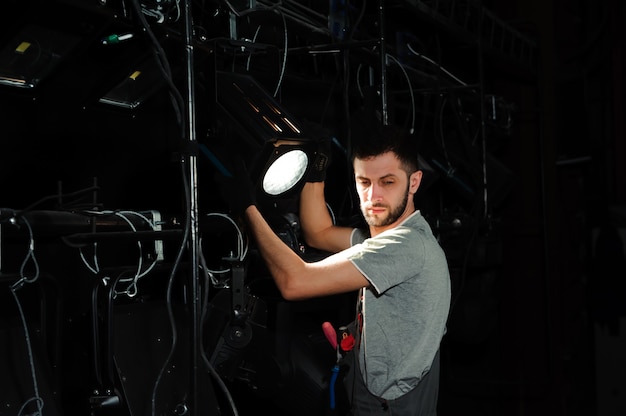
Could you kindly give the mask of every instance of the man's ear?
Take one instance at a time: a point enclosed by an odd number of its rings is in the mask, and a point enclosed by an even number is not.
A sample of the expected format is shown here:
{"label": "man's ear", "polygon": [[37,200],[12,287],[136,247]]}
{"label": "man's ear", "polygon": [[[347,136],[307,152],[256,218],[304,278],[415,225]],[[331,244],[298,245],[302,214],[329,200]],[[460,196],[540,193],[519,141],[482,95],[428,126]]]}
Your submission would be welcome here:
{"label": "man's ear", "polygon": [[419,187],[421,183],[423,173],[421,170],[417,170],[410,175],[409,182],[410,180],[409,192],[410,192],[414,194],[417,190]]}

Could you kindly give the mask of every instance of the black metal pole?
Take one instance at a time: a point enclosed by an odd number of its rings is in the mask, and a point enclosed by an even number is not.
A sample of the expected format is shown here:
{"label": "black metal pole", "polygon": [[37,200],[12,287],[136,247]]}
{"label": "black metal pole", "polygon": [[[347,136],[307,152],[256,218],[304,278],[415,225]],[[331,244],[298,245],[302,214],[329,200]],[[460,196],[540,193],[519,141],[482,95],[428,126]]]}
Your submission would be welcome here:
{"label": "black metal pole", "polygon": [[[192,308],[190,375],[189,409],[192,416],[199,414],[198,392],[199,388],[198,384],[201,359],[200,351],[201,343],[200,337],[201,313],[199,274],[199,242],[198,235],[199,227],[198,218],[197,167],[197,161],[196,154],[192,150],[188,156],[189,193],[190,201],[189,208],[190,240],[189,244],[190,254],[190,284],[192,296],[191,302]],[[183,6],[185,42],[186,76],[186,106],[187,136],[190,143],[190,149],[194,149],[196,141],[195,108],[194,48],[193,43],[193,22],[191,6],[191,0],[185,0]]]}
{"label": "black metal pole", "polygon": [[380,83],[381,105],[382,125],[389,125],[388,114],[387,89],[387,72],[386,65],[387,61],[386,52],[386,42],[385,33],[386,29],[385,20],[385,4],[384,0],[379,0],[379,39],[380,61]]}

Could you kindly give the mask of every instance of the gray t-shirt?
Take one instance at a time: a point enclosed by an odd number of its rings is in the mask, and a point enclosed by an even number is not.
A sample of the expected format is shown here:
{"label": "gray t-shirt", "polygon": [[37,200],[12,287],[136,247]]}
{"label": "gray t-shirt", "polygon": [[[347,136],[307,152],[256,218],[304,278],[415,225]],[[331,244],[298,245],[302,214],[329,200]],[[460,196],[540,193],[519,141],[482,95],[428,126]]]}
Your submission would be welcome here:
{"label": "gray t-shirt", "polygon": [[429,225],[420,212],[416,211],[401,224],[370,239],[362,230],[354,230],[352,237],[352,247],[348,249],[348,258],[361,272],[372,285],[364,293],[362,308],[363,316],[363,328],[359,356],[360,364],[367,387],[374,395],[390,400],[397,398],[410,391],[429,370],[445,331],[450,305],[451,294],[449,270],[445,255]]}

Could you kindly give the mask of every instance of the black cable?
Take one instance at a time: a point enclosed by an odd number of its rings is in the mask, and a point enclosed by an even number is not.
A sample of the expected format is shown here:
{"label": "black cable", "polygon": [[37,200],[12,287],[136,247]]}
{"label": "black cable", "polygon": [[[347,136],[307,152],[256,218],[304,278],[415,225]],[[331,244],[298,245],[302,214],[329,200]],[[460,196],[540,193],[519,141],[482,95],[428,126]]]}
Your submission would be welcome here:
{"label": "black cable", "polygon": [[[172,333],[172,340],[169,354],[163,364],[154,384],[151,401],[151,412],[152,416],[156,416],[156,399],[158,387],[167,367],[172,359],[175,350],[178,343],[177,329],[172,304],[172,293],[173,283],[181,261],[186,249],[187,243],[189,240],[191,219],[187,215],[186,217],[183,237],[168,280],[166,296],[166,302],[170,326]],[[181,165],[182,178],[184,183],[185,197],[186,204],[189,205],[190,197],[189,188],[187,184],[186,166],[184,162]]]}
{"label": "black cable", "polygon": [[[226,397],[234,416],[238,416],[239,414],[234,400],[228,388],[207,357],[203,346],[201,349],[201,357],[209,372],[213,378],[218,384]],[[210,277],[207,271],[208,269],[206,265],[205,258],[201,254],[200,259],[204,273],[205,281],[203,295],[203,306],[201,316],[201,322],[205,322],[208,310],[209,300]],[[203,336],[200,337],[202,340]]]}
{"label": "black cable", "polygon": [[151,42],[153,47],[152,51],[159,65],[158,66],[162,73],[164,79],[168,85],[173,108],[177,117],[178,124],[181,128],[181,137],[185,139],[186,133],[183,124],[184,119],[182,115],[184,106],[184,99],[173,82],[171,69],[166,54],[151,28],[150,24],[146,20],[138,0],[132,0],[131,2],[142,28],[148,36]]}
{"label": "black cable", "polygon": [[95,286],[92,292],[91,306],[92,310],[93,351],[94,369],[94,374],[97,382],[101,387],[103,384],[100,365],[101,352],[100,343],[99,325],[98,316],[98,297],[100,282],[98,281]]}
{"label": "black cable", "polygon": [[23,209],[18,211],[12,211],[3,215],[0,211],[0,222],[10,218],[22,216],[31,211],[35,208],[39,206],[48,201],[56,199],[61,200],[64,198],[69,198],[73,197],[80,196],[88,192],[96,191],[100,189],[98,186],[93,186],[69,193],[49,195],[40,199]]}
{"label": "black cable", "polygon": [[25,340],[27,348],[31,375],[33,382],[34,396],[30,398],[25,402],[22,405],[17,414],[17,416],[21,416],[26,408],[32,401],[36,401],[37,405],[37,411],[33,413],[28,413],[29,415],[36,416],[42,416],[42,411],[44,404],[43,398],[40,396],[34,362],[33,352],[26,319],[23,309],[16,292],[17,289],[11,287],[10,290],[16,302],[20,316],[24,331]]}

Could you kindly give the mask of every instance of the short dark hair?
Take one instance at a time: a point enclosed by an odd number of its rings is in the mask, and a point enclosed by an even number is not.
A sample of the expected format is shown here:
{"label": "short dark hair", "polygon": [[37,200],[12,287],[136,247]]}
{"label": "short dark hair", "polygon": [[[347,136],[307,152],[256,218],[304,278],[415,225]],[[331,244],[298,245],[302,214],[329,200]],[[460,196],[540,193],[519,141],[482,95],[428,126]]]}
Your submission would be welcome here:
{"label": "short dark hair", "polygon": [[370,121],[362,124],[353,130],[351,161],[354,162],[354,159],[365,159],[381,155],[388,152],[393,152],[401,162],[403,168],[409,175],[418,170],[419,170],[417,148],[413,139],[412,141],[407,131],[400,128],[394,125],[385,125],[376,121]]}

